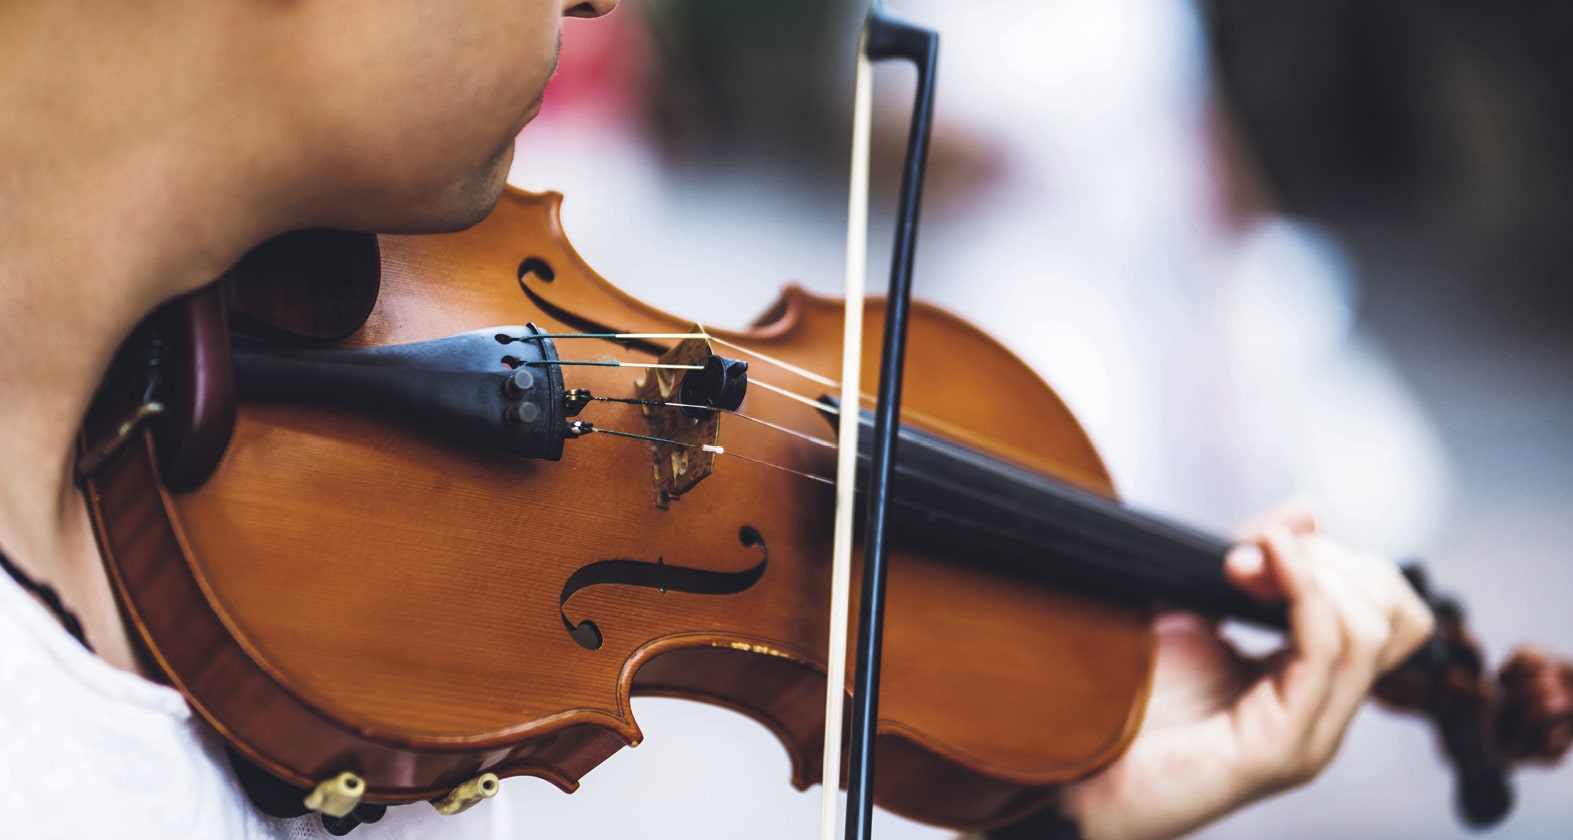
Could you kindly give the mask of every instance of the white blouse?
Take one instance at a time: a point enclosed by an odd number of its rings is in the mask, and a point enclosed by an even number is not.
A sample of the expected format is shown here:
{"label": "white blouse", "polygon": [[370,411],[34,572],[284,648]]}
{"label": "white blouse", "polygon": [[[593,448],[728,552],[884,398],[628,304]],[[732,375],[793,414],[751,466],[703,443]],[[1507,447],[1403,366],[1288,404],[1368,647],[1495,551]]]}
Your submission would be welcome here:
{"label": "white blouse", "polygon": [[[236,782],[220,740],[175,690],[112,667],[85,649],[7,575],[0,574],[0,813],[6,814],[0,836],[22,838],[158,838],[321,840],[330,837],[315,814],[288,820],[273,819],[256,810]],[[424,804],[392,808],[380,822],[356,827],[349,840],[403,840],[407,838],[501,838],[509,835],[504,812],[486,801],[459,816],[443,817]]]}

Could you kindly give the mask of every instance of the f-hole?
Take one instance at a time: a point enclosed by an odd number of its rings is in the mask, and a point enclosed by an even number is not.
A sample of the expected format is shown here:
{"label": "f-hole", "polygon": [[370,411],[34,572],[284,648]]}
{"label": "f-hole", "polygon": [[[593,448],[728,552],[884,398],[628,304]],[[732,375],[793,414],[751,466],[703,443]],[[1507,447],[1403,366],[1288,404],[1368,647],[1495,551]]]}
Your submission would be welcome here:
{"label": "f-hole", "polygon": [[539,277],[543,282],[550,283],[556,279],[555,272],[545,260],[539,257],[532,256],[524,259],[519,265],[517,273],[518,278],[522,284],[527,276],[532,275]]}
{"label": "f-hole", "polygon": [[653,562],[619,558],[599,561],[583,567],[573,573],[564,584],[560,598],[560,614],[565,629],[576,642],[588,650],[597,650],[603,645],[603,636],[597,624],[589,619],[576,623],[568,618],[563,608],[572,595],[591,586],[608,585],[622,585],[671,592],[718,596],[735,595],[748,590],[762,578],[768,563],[768,549],[758,530],[746,525],[739,530],[739,541],[746,548],[759,547],[761,560],[751,568],[736,572],[721,572],[667,565],[662,557]]}
{"label": "f-hole", "polygon": [[[520,289],[527,298],[545,314],[577,331],[585,333],[610,334],[629,332],[562,308],[544,297],[532,287],[532,280],[538,280],[540,284],[552,284],[556,278],[556,272],[544,258],[530,255],[520,262],[517,271],[517,279]],[[615,338],[619,344],[653,356],[660,356],[669,348],[646,339]]]}

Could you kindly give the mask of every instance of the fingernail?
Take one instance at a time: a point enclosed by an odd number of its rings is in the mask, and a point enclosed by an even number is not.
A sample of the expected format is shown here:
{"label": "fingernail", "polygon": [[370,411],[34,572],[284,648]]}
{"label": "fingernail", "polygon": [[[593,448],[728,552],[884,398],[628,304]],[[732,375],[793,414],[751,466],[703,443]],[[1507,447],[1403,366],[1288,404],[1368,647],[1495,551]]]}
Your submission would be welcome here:
{"label": "fingernail", "polygon": [[1235,574],[1249,576],[1260,574],[1264,565],[1264,558],[1261,550],[1258,546],[1251,544],[1234,546],[1226,557],[1226,564]]}

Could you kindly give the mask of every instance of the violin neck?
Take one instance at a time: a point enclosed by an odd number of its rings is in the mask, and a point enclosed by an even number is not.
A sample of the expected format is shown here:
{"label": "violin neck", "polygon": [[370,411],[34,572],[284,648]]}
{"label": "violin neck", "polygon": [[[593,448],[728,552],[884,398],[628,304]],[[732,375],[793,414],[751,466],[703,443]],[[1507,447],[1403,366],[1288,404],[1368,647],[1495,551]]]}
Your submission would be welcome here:
{"label": "violin neck", "polygon": [[[892,531],[908,544],[931,546],[1002,574],[1120,602],[1180,609],[1221,617],[1235,618],[1278,629],[1287,627],[1284,605],[1254,600],[1227,581],[1223,561],[1232,543],[1127,506],[905,425],[899,434],[895,488],[889,513]],[[872,414],[864,411],[860,436],[859,489],[864,487],[872,450]]]}

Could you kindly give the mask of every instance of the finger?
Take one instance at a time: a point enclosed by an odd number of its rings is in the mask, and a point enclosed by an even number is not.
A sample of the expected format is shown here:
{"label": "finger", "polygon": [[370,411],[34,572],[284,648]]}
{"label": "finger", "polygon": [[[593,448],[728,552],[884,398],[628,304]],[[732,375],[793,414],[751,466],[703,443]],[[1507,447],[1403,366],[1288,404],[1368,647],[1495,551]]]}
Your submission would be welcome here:
{"label": "finger", "polygon": [[1376,594],[1384,599],[1385,612],[1390,628],[1390,639],[1383,651],[1379,666],[1380,672],[1385,673],[1402,664],[1421,645],[1433,635],[1436,621],[1434,612],[1395,563],[1388,559],[1364,554],[1361,559],[1372,569],[1373,586],[1381,588]]}
{"label": "finger", "polygon": [[1390,627],[1390,639],[1383,651],[1379,666],[1380,673],[1385,673],[1401,665],[1434,634],[1436,623],[1435,613],[1398,569],[1396,565],[1383,561],[1386,567],[1385,578],[1390,594],[1387,614]]}
{"label": "finger", "polygon": [[1307,497],[1291,497],[1254,516],[1236,530],[1235,539],[1243,543],[1258,542],[1268,529],[1281,526],[1293,536],[1305,536],[1317,531],[1315,507]]}
{"label": "finger", "polygon": [[1226,556],[1224,566],[1225,577],[1234,585],[1256,599],[1266,601],[1284,600],[1286,595],[1274,570],[1267,562],[1260,544],[1252,543],[1235,546]]}
{"label": "finger", "polygon": [[1255,517],[1237,532],[1238,545],[1233,548],[1225,558],[1225,575],[1232,583],[1253,597],[1262,600],[1284,600],[1287,596],[1274,571],[1263,558],[1261,543],[1265,534],[1274,528],[1286,531],[1291,537],[1308,535],[1315,531],[1316,521],[1311,503],[1303,498],[1292,498]]}
{"label": "finger", "polygon": [[[1380,646],[1372,652],[1378,675],[1400,664],[1430,635],[1434,620],[1429,609],[1393,562],[1380,556],[1351,551],[1313,537],[1316,543],[1316,555],[1323,559],[1328,577],[1360,599],[1364,608],[1360,620],[1370,617],[1381,622]],[[1365,636],[1376,637],[1377,628],[1359,627]]]}
{"label": "finger", "polygon": [[1325,704],[1330,685],[1330,675],[1340,656],[1343,641],[1335,606],[1311,567],[1302,547],[1286,528],[1270,526],[1263,534],[1261,544],[1265,561],[1288,603],[1289,624],[1295,652],[1285,663],[1276,681],[1280,701],[1293,717],[1313,715]]}
{"label": "finger", "polygon": [[1307,751],[1324,762],[1331,759],[1354,716],[1363,705],[1382,669],[1382,663],[1393,636],[1385,589],[1371,572],[1373,565],[1369,560],[1332,544],[1313,543],[1312,553],[1317,575],[1336,611],[1341,637],[1341,653],[1331,673],[1326,705],[1316,721],[1307,744]]}
{"label": "finger", "polygon": [[1401,622],[1400,641],[1393,647],[1384,663],[1384,671],[1390,671],[1406,662],[1419,648],[1430,640],[1436,632],[1437,621],[1435,612],[1411,588],[1402,606],[1403,617]]}
{"label": "finger", "polygon": [[1291,644],[1276,659],[1276,667],[1242,697],[1233,712],[1233,723],[1247,749],[1240,767],[1241,783],[1256,795],[1306,781],[1324,766],[1323,756],[1311,754],[1306,747],[1315,734],[1332,689],[1332,676],[1341,655],[1342,638],[1335,606],[1310,568],[1299,541],[1284,527],[1268,527],[1261,540],[1264,560],[1284,591],[1287,599]]}
{"label": "finger", "polygon": [[1423,632],[1429,632],[1425,617],[1430,613],[1392,563],[1374,555],[1358,553],[1314,537],[1304,541],[1314,572],[1338,615],[1343,650],[1331,674],[1326,705],[1314,723],[1305,748],[1313,766],[1318,768],[1332,759],[1353,718],[1363,706],[1378,677],[1407,656]]}
{"label": "finger", "polygon": [[1261,673],[1256,660],[1243,656],[1232,643],[1220,635],[1217,621],[1201,616],[1179,613],[1166,613],[1153,622],[1158,649],[1154,661],[1151,696],[1162,696],[1163,702],[1149,704],[1142,726],[1146,729],[1207,718],[1227,708]]}
{"label": "finger", "polygon": [[[1249,710],[1242,702],[1236,719],[1263,736],[1263,780],[1277,788],[1307,781],[1328,764],[1380,671],[1410,647],[1414,618],[1409,601],[1419,601],[1391,566],[1312,536],[1295,537],[1286,527],[1269,527],[1261,541],[1263,562],[1283,590],[1288,603],[1293,645],[1273,680],[1252,690]],[[1277,709],[1257,689],[1276,688]]]}

